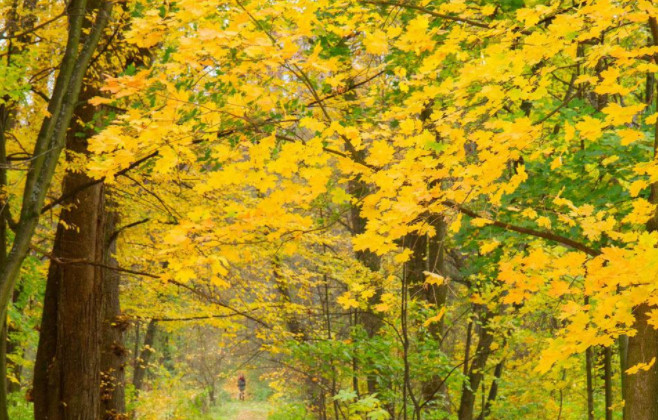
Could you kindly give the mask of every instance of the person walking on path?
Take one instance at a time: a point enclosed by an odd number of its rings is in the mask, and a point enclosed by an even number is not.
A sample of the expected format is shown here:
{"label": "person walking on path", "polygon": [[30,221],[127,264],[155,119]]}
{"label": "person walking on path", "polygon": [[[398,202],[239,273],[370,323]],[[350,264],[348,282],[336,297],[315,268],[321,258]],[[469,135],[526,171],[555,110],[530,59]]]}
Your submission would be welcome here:
{"label": "person walking on path", "polygon": [[244,401],[245,397],[246,381],[244,374],[240,374],[238,381],[239,396],[239,400]]}

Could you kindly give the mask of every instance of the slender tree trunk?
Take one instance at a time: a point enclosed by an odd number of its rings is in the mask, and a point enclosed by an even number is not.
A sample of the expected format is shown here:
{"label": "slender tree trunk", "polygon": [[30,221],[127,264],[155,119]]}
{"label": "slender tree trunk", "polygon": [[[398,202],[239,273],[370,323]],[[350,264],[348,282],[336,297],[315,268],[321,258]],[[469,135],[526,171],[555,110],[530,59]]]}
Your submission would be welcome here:
{"label": "slender tree trunk", "polygon": [[[101,413],[107,420],[116,419],[120,414],[125,413],[125,370],[127,351],[124,345],[123,335],[129,324],[121,315],[119,295],[120,276],[118,271],[110,269],[102,269],[102,275],[103,317],[102,334],[101,361]],[[105,219],[105,233],[104,264],[109,267],[119,266],[113,256],[116,250],[116,239],[114,233],[116,229],[116,213],[108,212]]]}
{"label": "slender tree trunk", "polygon": [[627,375],[625,373],[628,367],[627,363],[628,343],[628,335],[623,335],[618,338],[619,357],[620,379],[621,396],[623,401],[626,401],[626,395],[627,385],[626,380]]}
{"label": "slender tree trunk", "polygon": [[[9,213],[9,203],[7,197],[7,169],[8,165],[6,152],[7,140],[6,134],[15,124],[15,113],[14,104],[9,96],[5,96],[0,107],[0,267],[6,267],[8,260],[7,250],[8,240],[7,220]],[[7,356],[12,350],[8,335],[10,329],[6,316],[1,316],[0,321],[1,326],[0,339],[0,420],[9,420],[7,396],[9,392],[18,390],[16,384],[7,381],[7,371],[8,363]],[[35,19],[32,13],[22,17],[18,16],[19,0],[14,0],[6,15],[5,20],[6,39],[8,43],[6,57],[6,63],[7,67],[11,66],[15,55],[21,52],[22,47],[17,47],[12,40],[17,30],[27,31],[33,27]],[[21,45],[26,44],[33,35],[19,35],[16,44]],[[23,5],[23,10],[29,11],[33,9],[35,0],[24,0]]]}
{"label": "slender tree trunk", "polygon": [[611,347],[605,347],[604,352],[604,371],[605,393],[605,398],[606,420],[613,420],[613,414],[612,407],[613,403],[612,384],[612,351]]}
{"label": "slender tree trunk", "polygon": [[[7,391],[7,385],[6,358],[2,357],[0,361],[0,420],[9,420],[8,412]],[[2,327],[0,338],[0,355],[6,355],[6,345],[7,341],[6,326],[6,321]]]}
{"label": "slender tree trunk", "polygon": [[[427,239],[428,253],[426,270],[429,272],[438,273],[447,278],[447,273],[445,257],[446,224],[441,217],[438,217],[429,223],[435,228],[436,234],[432,237]],[[439,397],[443,398],[443,408],[449,410],[449,405],[447,401],[447,386],[439,374],[433,376],[422,384],[422,394],[425,401],[436,401]],[[447,300],[448,285],[444,283],[439,285],[424,285],[422,291],[427,302],[431,304],[437,309],[445,307]],[[428,328],[430,334],[433,340],[437,343],[441,343],[444,332],[444,323],[442,318],[440,321],[430,324]],[[431,408],[429,404],[425,404],[426,407]]]}
{"label": "slender tree trunk", "polygon": [[[460,404],[458,412],[458,416],[459,420],[472,420],[474,415],[475,401],[477,391],[484,376],[484,370],[489,356],[491,352],[491,346],[493,343],[494,337],[490,330],[486,327],[486,321],[491,315],[488,311],[481,319],[482,323],[479,329],[479,339],[472,361],[468,370],[467,381],[463,384]],[[465,359],[465,367],[467,364],[468,359]]]}
{"label": "slender tree trunk", "polygon": [[590,347],[588,347],[585,352],[586,366],[586,384],[587,406],[587,418],[590,420],[594,420],[594,400],[593,377],[593,349]]}
{"label": "slender tree trunk", "polygon": [[482,411],[478,417],[479,420],[483,420],[490,414],[491,406],[497,397],[498,387],[498,382],[501,378],[504,365],[504,360],[502,360],[496,364],[494,371],[494,377],[491,384],[488,396],[487,395],[486,403],[482,406],[484,407]]}
{"label": "slender tree trunk", "polygon": [[[382,320],[369,308],[361,312],[361,315],[358,320],[365,330],[369,338],[373,338],[382,326]],[[369,250],[355,252],[355,258],[365,267],[374,272],[379,271],[381,263],[380,257]],[[352,206],[350,213],[351,234],[354,236],[365,233],[367,220],[361,214],[361,209],[356,206]],[[369,189],[367,184],[360,180],[351,180],[348,186],[350,194],[359,199],[367,195]],[[368,374],[366,380],[368,393],[371,394],[377,392],[377,377],[373,374]],[[374,304],[378,302],[382,294],[380,288],[378,287],[375,294],[369,299],[369,303]],[[353,152],[353,157],[358,161],[362,162],[364,158],[363,152]]]}
{"label": "slender tree trunk", "polygon": [[150,320],[147,327],[142,348],[133,370],[133,384],[137,393],[142,389],[146,372],[148,368],[149,361],[153,353],[153,345],[155,341],[157,326],[157,322],[154,320]]}

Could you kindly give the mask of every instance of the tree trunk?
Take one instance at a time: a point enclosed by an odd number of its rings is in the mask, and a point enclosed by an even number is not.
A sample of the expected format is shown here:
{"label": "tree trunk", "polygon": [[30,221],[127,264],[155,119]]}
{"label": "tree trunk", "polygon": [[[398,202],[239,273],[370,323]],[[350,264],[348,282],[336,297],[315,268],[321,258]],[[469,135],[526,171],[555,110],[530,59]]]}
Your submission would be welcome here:
{"label": "tree trunk", "polygon": [[[0,106],[0,191],[4,191],[0,199],[0,267],[5,267],[7,263],[7,246],[8,242],[7,219],[9,203],[4,193],[7,189],[7,176],[6,133],[15,125],[15,104],[9,96],[5,95],[2,99]],[[17,384],[7,381],[7,369],[9,362],[6,357],[12,351],[12,345],[9,341],[8,333],[10,329],[6,316],[1,316],[0,321],[1,325],[0,344],[0,420],[9,420],[7,394],[18,389]],[[33,27],[35,19],[32,14],[20,17],[18,12],[19,8],[19,1],[15,0],[6,12],[5,25],[6,39],[13,38],[17,30],[28,32]],[[27,44],[33,36],[27,34],[19,35],[15,43],[9,42],[6,57],[7,66],[12,65],[13,54],[20,54],[22,49],[21,45]],[[35,0],[25,0],[22,5],[22,10],[29,11],[34,10]]]}
{"label": "tree trunk", "polygon": [[586,384],[587,406],[587,416],[588,420],[594,420],[594,400],[593,377],[593,351],[592,347],[588,347],[585,354],[586,366]]}
{"label": "tree trunk", "polygon": [[[0,320],[4,320],[24,260],[27,255],[52,178],[59,159],[60,152],[66,141],[67,133],[89,63],[107,24],[113,2],[102,1],[96,19],[84,42],[81,41],[87,6],[86,0],[71,0],[68,5],[69,23],[67,43],[48,107],[48,116],[44,118],[37,137],[23,192],[23,200],[11,250],[0,270]],[[64,380],[54,384],[49,384],[49,374],[57,375],[64,370],[86,373],[85,365],[93,364],[95,360],[81,360],[76,352],[95,346],[95,341],[89,337],[64,356],[61,352],[63,344],[56,342],[59,331],[54,331],[55,337],[49,336],[44,342],[57,345],[57,351],[42,351],[40,363],[35,368],[35,374],[40,375],[39,389],[41,393],[37,412],[47,415],[49,410],[57,414],[46,418],[54,420],[61,414],[68,414],[82,405],[80,419],[93,419],[98,410],[98,402],[93,399],[98,393],[98,383],[87,383],[87,378]],[[71,338],[80,328],[96,322],[95,316],[87,316],[97,302],[94,294],[79,294],[88,290],[85,284],[79,285],[71,271],[89,271],[89,266],[53,266],[49,275],[51,285],[49,294],[52,298],[61,295],[70,304],[75,302],[76,313],[73,318],[67,317],[60,321],[73,331],[61,330],[62,338]],[[58,307],[51,302],[44,310],[46,316],[58,317]],[[55,327],[58,318],[45,319],[45,327]],[[72,236],[72,232],[58,231],[60,241]],[[63,277],[73,277],[71,284],[59,284]],[[100,193],[99,189],[94,189],[86,193],[93,196]],[[98,219],[91,228],[97,229]],[[75,287],[80,285],[82,290],[74,291]],[[55,254],[62,253],[62,249],[56,249]],[[79,250],[84,242],[77,243]],[[74,385],[76,392],[69,393]],[[56,385],[52,389],[47,385]]]}
{"label": "tree trunk", "polygon": [[[104,185],[100,183],[77,192],[73,205],[62,210],[55,240],[48,276],[34,380],[35,420],[80,419],[98,420],[100,414],[100,372],[103,317],[103,269],[90,263],[102,265],[106,248],[104,210]],[[90,133],[80,137],[79,132],[84,132],[84,122],[92,121],[95,112],[95,108],[85,103],[98,92],[90,88],[81,95],[83,103],[76,111],[76,117],[67,136],[67,150],[82,154],[87,154],[87,138]],[[67,172],[63,182],[63,194],[72,194],[92,180],[83,173]]]}
{"label": "tree trunk", "polygon": [[606,420],[613,420],[613,414],[612,407],[613,403],[612,384],[612,350],[610,346],[604,348],[604,372],[605,394],[605,408],[606,412],[605,414]]}
{"label": "tree trunk", "polygon": [[157,323],[155,320],[151,320],[148,324],[141,352],[139,356],[136,360],[133,372],[133,382],[136,392],[138,392],[142,389],[146,372],[151,355],[153,354],[152,347],[154,343],[156,334],[156,327]]}
{"label": "tree trunk", "polygon": [[13,243],[6,262],[0,269],[0,319],[4,319],[23,262],[30,248],[30,243],[36,228],[44,201],[57,165],[60,152],[66,141],[66,135],[79,95],[85,73],[99,40],[107,25],[113,3],[109,1],[101,1],[95,21],[84,42],[81,42],[83,23],[86,17],[87,4],[86,0],[71,0],[68,5],[69,25],[67,44],[64,55],[48,106],[48,116],[44,118],[36,142],[25,183],[20,216],[17,224]]}
{"label": "tree trunk", "polygon": [[[369,308],[362,312],[358,320],[366,332],[369,338],[374,337],[382,326],[382,319]],[[365,267],[374,272],[379,271],[381,263],[380,257],[369,250],[355,251],[355,258]],[[362,217],[360,208],[353,205],[350,210],[350,218],[351,232],[352,236],[363,234],[366,230],[366,219]],[[351,195],[358,199],[366,196],[369,190],[368,185],[359,179],[349,181],[348,188]],[[375,375],[369,374],[366,379],[368,393],[371,394],[377,392],[377,379]],[[376,293],[369,300],[369,304],[377,304],[382,294],[380,287],[377,287]],[[356,161],[363,162],[364,158],[363,152],[352,151],[352,154]]]}
{"label": "tree trunk", "polygon": [[[405,236],[403,246],[412,251],[410,258],[405,264],[403,278],[403,310],[401,311],[402,325],[402,333],[404,341],[405,373],[405,386],[414,406],[414,414],[420,417],[420,405],[411,387],[411,383],[408,358],[409,354],[408,321],[408,303],[412,296],[418,295],[424,293],[425,272],[427,269],[427,263],[428,243],[426,234],[422,234],[413,233]],[[423,384],[424,389],[427,384]]]}
{"label": "tree trunk", "polygon": [[[53,259],[49,270],[39,344],[35,366],[34,390],[35,420],[78,419],[96,420],[99,414],[100,354],[102,318],[101,314],[102,296],[100,269],[88,264],[59,263]],[[79,230],[67,229],[59,224],[52,257],[65,261],[76,260],[97,261],[99,216],[98,202],[102,201],[102,183],[97,187],[89,188],[79,195],[79,203],[76,208],[64,211],[61,218],[69,226],[76,226]],[[74,178],[84,178],[79,173],[67,177],[67,186],[79,185]]]}
{"label": "tree trunk", "polygon": [[501,378],[504,365],[504,360],[502,360],[496,364],[494,371],[494,375],[486,401],[482,410],[478,418],[480,420],[484,420],[490,413],[492,403],[496,400],[498,391],[498,382]]}
{"label": "tree trunk", "polygon": [[[437,273],[447,279],[447,273],[445,257],[445,243],[447,231],[445,221],[440,217],[430,222],[436,232],[435,236],[428,238],[428,254],[426,271],[430,272]],[[444,399],[443,407],[449,410],[449,405],[447,401],[447,389],[446,384],[439,375],[433,375],[430,379],[422,384],[422,393],[424,401],[435,401],[439,395]],[[426,285],[423,290],[426,301],[431,304],[438,310],[446,305],[448,288],[446,283],[438,285]],[[444,330],[444,323],[442,318],[440,321],[430,324],[428,328],[432,339],[437,343],[441,343]]]}
{"label": "tree trunk", "polygon": [[[624,408],[624,420],[658,420],[658,376],[655,363],[648,371],[642,370],[632,375],[625,375],[626,397]],[[643,304],[635,308],[635,322],[634,327],[637,331],[636,335],[628,338],[627,361],[627,366],[631,367],[641,363],[649,363],[658,353],[658,331],[648,324],[648,313],[652,308],[647,304]]]}
{"label": "tree trunk", "polygon": [[479,329],[479,341],[472,362],[468,370],[467,381],[463,383],[461,398],[458,414],[458,420],[473,420],[476,393],[484,376],[484,370],[489,356],[491,352],[491,346],[493,343],[494,337],[486,325],[486,321],[490,315],[488,312],[482,319],[482,324]]}
{"label": "tree trunk", "polygon": [[[102,270],[103,319],[102,332],[101,363],[101,413],[104,419],[109,420],[118,418],[120,414],[125,413],[125,368],[127,352],[124,346],[123,335],[129,324],[122,318],[120,309],[119,290],[120,277],[118,271],[106,268]],[[105,226],[105,233],[104,264],[109,267],[119,266],[113,256],[116,250],[116,244],[114,233],[116,226],[116,213],[106,213]]]}
{"label": "tree trunk", "polygon": [[[653,420],[658,419],[658,369],[655,363],[649,370],[642,370],[632,375],[627,375],[622,371],[625,401],[624,410],[624,420]],[[653,358],[658,358],[658,331],[648,323],[648,312],[656,307],[645,303],[634,308],[635,322],[633,328],[638,332],[633,336],[629,336],[626,348],[626,361],[625,365],[629,368],[639,363],[650,363]],[[652,16],[649,20],[649,27],[654,45],[658,46],[658,22]],[[647,224],[647,231],[652,232],[658,230],[658,208]],[[658,204],[658,183],[653,183],[651,187],[651,192],[649,201],[653,204]],[[654,128],[654,149],[653,156],[655,160],[658,156],[658,121]],[[654,61],[658,64],[658,56],[654,56]],[[656,103],[658,105],[658,95],[654,95]],[[648,89],[656,89],[655,84]]]}

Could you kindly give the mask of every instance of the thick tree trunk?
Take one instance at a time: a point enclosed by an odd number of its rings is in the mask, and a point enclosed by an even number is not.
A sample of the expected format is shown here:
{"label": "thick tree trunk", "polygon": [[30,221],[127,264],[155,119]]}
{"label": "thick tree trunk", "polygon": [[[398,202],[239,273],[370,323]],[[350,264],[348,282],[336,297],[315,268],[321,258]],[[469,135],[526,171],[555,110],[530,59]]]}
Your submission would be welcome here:
{"label": "thick tree trunk", "polygon": [[[102,232],[103,184],[98,184],[77,194],[77,205],[62,211],[61,221],[72,228],[66,228],[62,223],[58,226],[50,269],[48,276],[40,338],[35,367],[34,388],[35,420],[81,419],[98,420],[100,412],[100,355],[102,323],[102,269],[81,261],[100,263],[104,245]],[[90,181],[84,174],[68,173],[65,178],[65,192],[69,192]]]}
{"label": "thick tree trunk", "polygon": [[[632,375],[625,375],[626,393],[625,391],[624,419],[629,420],[658,420],[658,375],[655,363],[648,371],[642,370]],[[648,313],[652,308],[647,304],[643,304],[635,308],[635,321],[634,328],[638,333],[628,339],[627,360],[627,366],[631,367],[641,363],[649,363],[658,353],[658,331],[648,324]]]}
{"label": "thick tree trunk", "polygon": [[[632,375],[623,374],[623,393],[625,398],[624,413],[624,420],[658,420],[658,368],[655,363],[649,370],[642,370]],[[634,336],[629,336],[626,348],[626,361],[625,365],[629,368],[639,363],[650,363],[653,358],[658,358],[658,331],[648,323],[648,312],[656,308],[645,303],[634,308],[635,319],[634,328],[637,332]],[[649,20],[649,27],[654,45],[658,46],[658,22],[652,16]],[[652,232],[658,230],[658,208],[657,212],[647,224],[647,231]],[[653,204],[658,204],[658,183],[653,183],[651,187],[651,193],[649,201]],[[658,157],[658,121],[654,128],[654,159]],[[647,88],[652,91],[657,87],[653,85]],[[658,54],[653,59],[658,64]],[[658,105],[658,95],[654,95],[655,99]]]}
{"label": "thick tree trunk", "polygon": [[105,1],[101,2],[95,21],[83,45],[81,41],[83,22],[85,21],[87,5],[86,0],[71,0],[68,5],[69,25],[67,44],[48,108],[49,116],[44,119],[37,138],[25,183],[20,216],[16,226],[14,240],[6,262],[0,269],[0,319],[4,319],[23,262],[29,250],[31,240],[37,226],[42,207],[58,162],[61,149],[64,145],[68,129],[88,65],[108,22],[113,2]]}
{"label": "thick tree trunk", "polygon": [[[60,152],[66,141],[66,136],[88,65],[107,24],[113,2],[102,2],[94,24],[82,46],[82,30],[87,8],[87,0],[71,0],[68,5],[69,21],[67,44],[48,106],[49,116],[44,119],[37,138],[25,183],[22,206],[11,249],[4,264],[0,268],[0,320],[4,320],[24,260],[29,250],[32,237],[35,231],[46,195],[58,162]],[[39,411],[47,414],[49,409],[56,411],[56,415],[70,413],[69,408],[84,404],[90,410],[78,418],[93,419],[98,410],[97,400],[93,406],[88,406],[87,398],[97,393],[97,383],[87,384],[84,379],[75,381],[76,392],[70,396],[66,394],[73,383],[66,381],[59,381],[53,389],[49,389],[48,373],[59,374],[64,368],[76,372],[83,364],[83,360],[77,359],[76,351],[94,345],[94,341],[85,341],[62,360],[61,350],[50,354],[44,359],[43,349],[40,366],[35,366],[36,373],[41,374]],[[59,284],[59,279],[70,275],[70,270],[89,270],[88,266],[52,267],[49,277],[56,288],[51,287],[50,296],[61,294],[66,299],[75,301],[77,305],[77,317],[63,319],[69,328],[95,322],[94,317],[87,317],[87,313],[95,303],[95,295],[71,294],[76,285],[75,280],[70,284]],[[57,307],[44,308],[46,315],[57,315]],[[77,333],[63,329],[63,337]],[[87,193],[92,195],[100,193],[95,189]],[[48,320],[45,325],[52,327],[52,320]],[[60,234],[60,241],[69,235]],[[78,250],[84,243],[78,243]],[[45,342],[53,344],[50,338]],[[51,420],[59,417],[51,416]]]}
{"label": "thick tree trunk", "polygon": [[[106,331],[104,319],[109,314],[118,311],[118,277],[102,267],[107,261],[108,246],[106,228],[104,185],[100,183],[88,188],[79,189],[92,180],[84,173],[67,172],[64,178],[63,193],[74,197],[73,203],[61,211],[48,276],[40,338],[35,366],[34,385],[35,420],[82,419],[96,420],[101,418],[101,358],[103,338],[114,341],[114,334]],[[87,138],[93,134],[84,124],[92,121],[97,109],[85,102],[98,93],[94,88],[87,88],[80,97],[82,105],[76,109],[74,121],[67,135],[67,150],[79,154],[87,154]],[[104,293],[108,293],[112,300],[104,304]]]}

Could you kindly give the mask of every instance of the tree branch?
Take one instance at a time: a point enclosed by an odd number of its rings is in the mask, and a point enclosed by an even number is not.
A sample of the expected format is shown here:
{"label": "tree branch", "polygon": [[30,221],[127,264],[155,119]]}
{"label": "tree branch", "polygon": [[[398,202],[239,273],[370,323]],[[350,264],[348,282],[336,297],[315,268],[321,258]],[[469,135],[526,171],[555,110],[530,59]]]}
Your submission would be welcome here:
{"label": "tree branch", "polygon": [[374,75],[365,79],[362,81],[349,86],[348,88],[343,91],[334,93],[321,98],[318,100],[314,100],[306,104],[307,107],[310,107],[320,102],[325,101],[332,98],[343,95],[358,88],[359,87],[375,79],[385,73],[386,70],[382,70]]}
{"label": "tree branch", "polygon": [[109,239],[109,243],[113,243],[121,232],[130,228],[146,223],[151,220],[149,219],[151,218],[146,218],[133,222],[121,227],[113,232]]}
{"label": "tree branch", "polygon": [[574,240],[549,231],[541,231],[530,228],[523,227],[500,221],[491,219],[477,213],[453,201],[448,200],[444,202],[444,205],[453,208],[466,215],[473,218],[482,218],[491,221],[491,225],[515,232],[533,236],[556,242],[566,246],[583,252],[591,256],[598,256],[602,252]]}
{"label": "tree branch", "polygon": [[406,3],[380,0],[361,0],[362,3],[373,4],[373,5],[392,6],[417,10],[435,17],[456,22],[465,23],[470,25],[487,29],[492,27],[488,24],[465,18],[447,15],[430,10],[421,6]]}
{"label": "tree branch", "polygon": [[62,13],[40,24],[33,27],[28,30],[9,36],[0,36],[0,39],[8,39],[19,38],[23,36],[31,33],[57,20],[66,15],[66,14],[67,13],[63,12]]}

